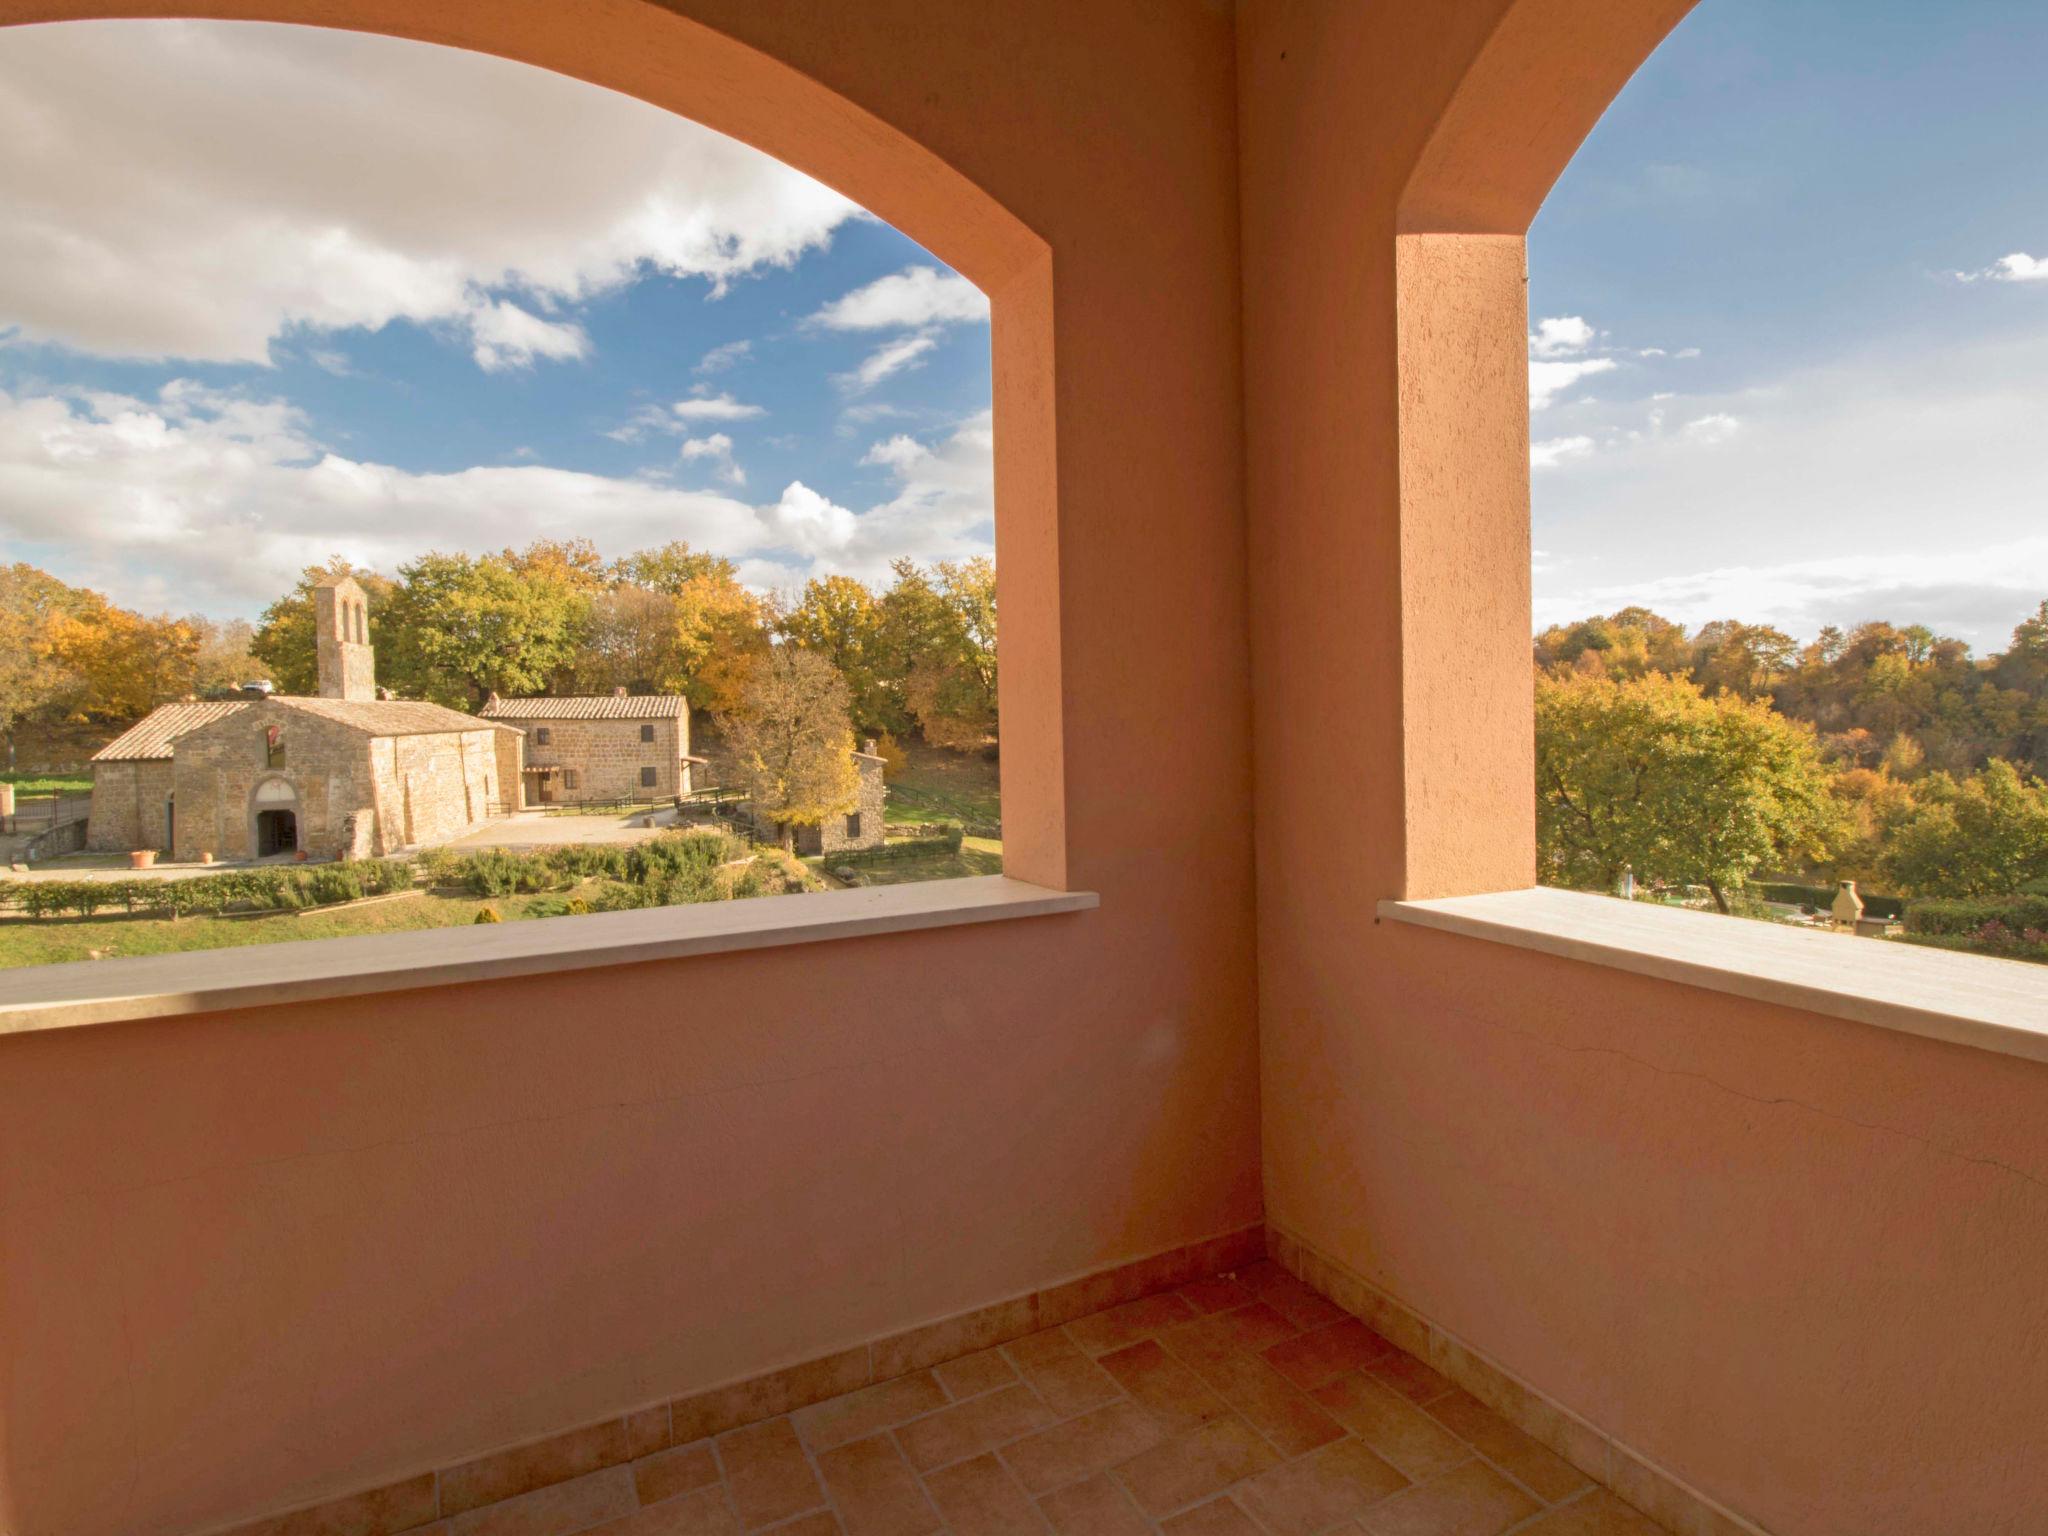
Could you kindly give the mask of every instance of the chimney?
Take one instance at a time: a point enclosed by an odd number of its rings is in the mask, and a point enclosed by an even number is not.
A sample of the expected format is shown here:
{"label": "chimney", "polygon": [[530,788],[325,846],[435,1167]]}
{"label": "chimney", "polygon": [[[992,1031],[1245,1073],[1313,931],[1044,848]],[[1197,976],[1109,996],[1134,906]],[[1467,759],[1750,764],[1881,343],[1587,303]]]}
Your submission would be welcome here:
{"label": "chimney", "polygon": [[615,698],[624,698],[628,696],[628,689],[624,686],[616,686],[612,691]]}
{"label": "chimney", "polygon": [[500,703],[500,696],[496,690],[490,690],[487,694],[485,702],[485,708],[496,706]]}
{"label": "chimney", "polygon": [[864,742],[864,752],[871,756],[879,755],[877,751],[878,743],[877,738],[869,737]]}

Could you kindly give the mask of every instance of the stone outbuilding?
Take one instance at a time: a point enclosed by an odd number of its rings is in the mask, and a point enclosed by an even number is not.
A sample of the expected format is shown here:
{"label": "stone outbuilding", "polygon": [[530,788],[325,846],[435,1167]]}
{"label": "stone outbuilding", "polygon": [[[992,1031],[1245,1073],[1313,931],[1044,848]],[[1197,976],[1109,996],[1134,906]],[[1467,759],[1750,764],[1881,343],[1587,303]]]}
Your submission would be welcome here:
{"label": "stone outbuilding", "polygon": [[436,704],[376,697],[365,594],[354,580],[342,576],[314,589],[319,695],[163,705],[96,754],[87,847],[109,851],[168,847],[178,860],[255,858],[302,852],[315,857],[368,857],[447,841],[514,807],[523,764],[521,733]]}
{"label": "stone outbuilding", "polygon": [[[858,801],[854,808],[840,816],[828,817],[822,824],[794,827],[794,849],[799,856],[814,856],[881,848],[886,840],[885,818],[886,792],[884,781],[885,760],[875,751],[876,742],[870,738],[863,749],[852,753],[858,776]],[[779,827],[756,818],[757,833],[765,838],[779,837]]]}
{"label": "stone outbuilding", "polygon": [[520,804],[527,806],[595,801],[670,800],[691,793],[691,768],[703,760],[690,756],[689,705],[680,695],[633,695],[621,688],[608,695],[502,698],[492,694],[479,716],[524,733],[524,760]]}

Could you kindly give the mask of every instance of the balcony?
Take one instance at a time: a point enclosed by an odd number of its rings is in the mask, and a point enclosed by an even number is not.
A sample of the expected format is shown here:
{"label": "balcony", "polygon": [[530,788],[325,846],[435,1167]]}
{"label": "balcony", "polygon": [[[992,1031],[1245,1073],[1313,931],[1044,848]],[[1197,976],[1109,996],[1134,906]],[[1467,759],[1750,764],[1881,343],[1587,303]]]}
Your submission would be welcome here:
{"label": "balcony", "polygon": [[1679,943],[1503,910],[1532,896],[1524,231],[1551,178],[1687,0],[1001,0],[806,6],[715,0],[146,0],[0,0],[0,24],[169,11],[367,28],[510,55],[684,111],[804,167],[942,255],[993,300],[1006,878],[927,911],[897,889],[779,898],[770,916],[619,913],[561,921],[390,953],[346,939],[260,975],[238,954],[172,979],[124,960],[54,968],[0,1013],[0,1530],[11,1536],[351,1536],[783,1531],[800,1536],[1168,1530],[1176,1536],[1543,1532],[1909,1536],[2031,1529],[2048,1503],[2048,1153],[2047,998],[2023,984],[1959,1027],[1897,1025],[1973,1005],[1928,968],[1907,1002],[1804,977],[1763,983]]}

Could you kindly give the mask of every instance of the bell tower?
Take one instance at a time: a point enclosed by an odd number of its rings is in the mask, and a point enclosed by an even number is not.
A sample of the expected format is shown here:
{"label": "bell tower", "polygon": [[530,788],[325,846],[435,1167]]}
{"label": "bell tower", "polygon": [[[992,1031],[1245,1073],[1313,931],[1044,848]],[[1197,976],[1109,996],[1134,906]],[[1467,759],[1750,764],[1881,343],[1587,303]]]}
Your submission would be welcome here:
{"label": "bell tower", "polygon": [[375,700],[374,654],[369,641],[366,594],[354,578],[345,575],[328,578],[313,590],[319,697],[364,701]]}

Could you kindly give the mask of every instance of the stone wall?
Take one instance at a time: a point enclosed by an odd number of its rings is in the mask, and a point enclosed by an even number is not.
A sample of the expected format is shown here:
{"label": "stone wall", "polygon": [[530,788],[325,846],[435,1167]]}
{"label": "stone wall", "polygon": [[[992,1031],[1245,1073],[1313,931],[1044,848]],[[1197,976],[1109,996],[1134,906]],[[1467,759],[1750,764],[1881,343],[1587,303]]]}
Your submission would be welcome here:
{"label": "stone wall", "polygon": [[884,816],[886,799],[883,764],[860,756],[856,761],[859,774],[859,802],[855,813],[859,818],[859,836],[851,835],[848,815],[829,817],[821,826],[797,828],[796,851],[805,855],[827,854],[882,847],[885,840]]}
{"label": "stone wall", "polygon": [[375,789],[376,827],[373,846],[379,856],[405,846],[430,846],[451,840],[496,813],[501,796],[496,728],[487,727],[469,731],[375,738],[369,754]]}
{"label": "stone wall", "polygon": [[[635,719],[522,720],[519,727],[525,731],[525,759],[527,766],[551,766],[575,772],[578,782],[570,789],[557,774],[549,788],[554,803],[629,798],[670,798],[688,792],[687,766],[681,760],[688,750],[688,723],[678,717],[646,721]],[[530,775],[525,785],[526,804],[538,803],[536,785]],[[642,768],[656,769],[656,783],[651,787],[641,784]],[[650,743],[641,741],[641,726],[652,725],[655,738]],[[544,728],[550,735],[547,744],[539,743],[538,732]]]}
{"label": "stone wall", "polygon": [[[298,846],[314,857],[336,857],[359,850],[349,847],[352,825],[374,806],[368,737],[362,731],[269,702],[187,732],[176,744],[174,767],[177,806],[175,858],[187,862],[208,851],[221,860],[253,857],[251,799],[258,782],[278,778],[291,785],[296,801],[275,807],[296,813]],[[284,755],[280,767],[268,766],[265,731],[271,725],[280,726]]]}
{"label": "stone wall", "polygon": [[491,810],[492,815],[506,814],[521,807],[525,786],[523,768],[525,737],[515,729],[494,729],[491,733],[495,764],[495,797]]}
{"label": "stone wall", "polygon": [[165,804],[173,789],[172,763],[166,759],[98,762],[93,765],[93,784],[86,847],[98,851],[120,852],[142,848],[157,849],[164,846]]}

